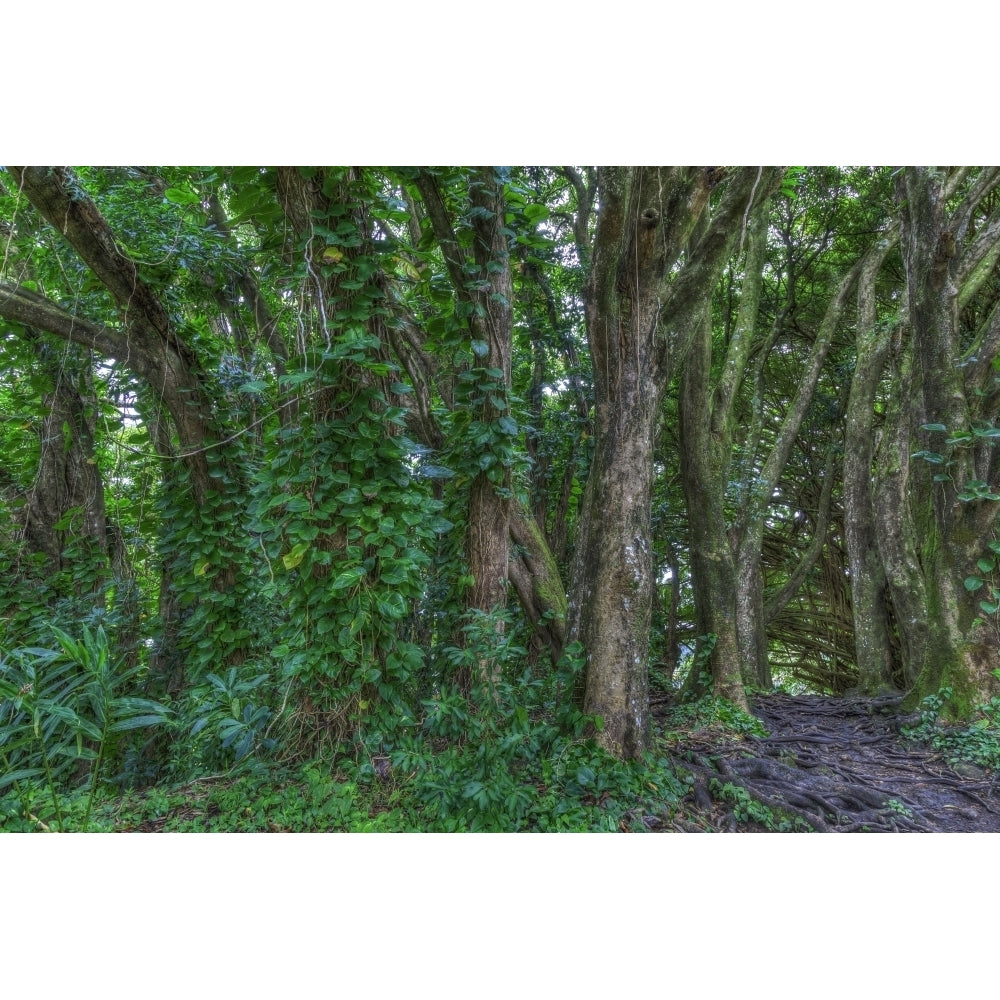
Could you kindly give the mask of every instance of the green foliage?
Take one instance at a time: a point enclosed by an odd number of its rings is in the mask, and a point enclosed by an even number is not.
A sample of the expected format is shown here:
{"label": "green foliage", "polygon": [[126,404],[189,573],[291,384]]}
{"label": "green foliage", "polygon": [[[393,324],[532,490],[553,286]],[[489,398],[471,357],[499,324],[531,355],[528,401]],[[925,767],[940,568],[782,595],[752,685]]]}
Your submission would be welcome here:
{"label": "green foliage", "polygon": [[202,767],[208,770],[228,770],[251,757],[266,755],[275,748],[276,740],[268,735],[274,710],[260,702],[261,692],[271,689],[271,676],[266,672],[251,677],[246,667],[239,670],[233,666],[224,676],[209,671],[203,683],[192,688],[184,700],[185,710],[182,724],[187,725],[193,717],[189,731],[194,740],[185,744],[185,751]]}
{"label": "green foliage", "polygon": [[[584,296],[594,219],[594,171],[584,168],[301,168],[83,167],[71,174],[75,195],[90,197],[108,224],[111,244],[132,266],[166,323],[148,343],[138,322],[127,327],[129,351],[67,343],[65,336],[4,319],[0,331],[0,643],[3,673],[0,808],[9,823],[70,829],[115,822],[102,811],[111,786],[128,789],[145,824],[170,819],[179,828],[314,829],[619,829],[633,805],[669,801],[674,781],[662,760],[617,765],[581,737],[590,723],[579,710],[580,650],[546,675],[521,612],[467,615],[470,491],[477,480],[525,501],[565,570],[593,448],[593,362],[586,344]],[[890,172],[874,168],[790,167],[772,204],[759,314],[753,330],[736,330],[746,258],[737,253],[710,299],[714,345],[748,341],[755,361],[735,393],[723,499],[735,538],[834,288],[881,231],[894,204]],[[807,549],[823,475],[816,458],[839,439],[858,332],[848,316],[834,343],[807,420],[779,485],[765,497],[764,592],[779,588]],[[3,282],[118,338],[125,335],[121,305],[98,275],[3,171],[0,175]],[[678,501],[677,399],[668,394],[655,463],[652,555],[665,601],[654,612],[656,639],[691,644],[695,630],[686,510]],[[66,456],[83,438],[71,419],[50,421],[56,389],[73,384],[94,446],[81,462],[102,474],[108,551],[80,530],[88,508],[41,481],[44,450]],[[935,483],[975,509],[999,497],[989,476],[955,471],[973,450],[985,454],[1000,430],[974,419],[966,429],[928,423],[919,446]],[[971,608],[1000,623],[1000,543],[990,542],[963,572]],[[681,707],[675,726],[715,725],[736,736],[761,733],[760,723],[724,701],[703,699]],[[800,588],[821,622],[843,567],[818,565]],[[709,689],[714,636],[701,636],[689,662],[693,694]],[[194,440],[164,400],[175,383],[183,390],[208,439]],[[899,312],[898,254],[879,279],[880,321]],[[510,384],[487,319],[512,309]],[[436,227],[416,169],[434,178],[454,241]],[[38,550],[32,504],[51,522],[59,553]],[[875,406],[883,421],[898,380],[888,369]],[[468,686],[487,664],[501,677],[488,691]],[[993,737],[988,709],[967,741]],[[485,209],[480,193],[496,185],[502,210]],[[713,348],[711,382],[722,377],[724,353]],[[795,684],[799,650],[790,646],[785,668]],[[176,787],[137,792],[145,783],[170,780]],[[484,249],[486,225],[502,238]],[[666,691],[677,682],[651,671]]]}
{"label": "green foliage", "polygon": [[683,741],[690,732],[708,728],[720,729],[737,737],[750,736],[765,737],[770,734],[760,719],[743,711],[727,699],[709,695],[695,700],[685,701],[673,707],[664,718],[662,741],[666,744]]}
{"label": "green foliage", "polygon": [[696,637],[693,651],[684,656],[679,664],[673,681],[680,686],[685,700],[696,701],[706,696],[712,687],[711,657],[717,642],[717,636],[710,633]]}
{"label": "green foliage", "polygon": [[[946,687],[922,699],[918,722],[902,729],[903,734],[912,740],[929,745],[940,752],[952,763],[964,762],[1000,772],[1000,698],[994,697],[978,708],[979,718],[967,726],[950,726],[942,723],[941,718],[953,696],[951,687]],[[1000,679],[1000,671],[996,671],[998,679]]]}
{"label": "green foliage", "polygon": [[[975,572],[965,576],[963,580],[964,589],[970,594],[980,593],[978,607],[984,616],[975,618],[971,624],[970,630],[988,622],[992,624],[996,633],[1000,635],[1000,541],[991,538],[975,562]],[[918,458],[935,465],[943,465],[946,471],[934,476],[934,483],[952,483],[950,469],[957,464],[956,452],[978,445],[995,446],[1000,436],[1000,429],[989,424],[977,424],[966,430],[952,431],[944,444],[950,449],[946,455],[923,450],[913,453],[910,458]],[[969,478],[961,489],[955,488],[955,498],[965,504],[986,501],[1000,501],[1000,495],[985,480]],[[934,433],[948,433],[949,429],[942,423],[921,424],[921,430]]]}
{"label": "green foliage", "polygon": [[488,691],[478,690],[467,696],[454,689],[444,689],[424,704],[425,714],[421,731],[402,736],[389,755],[394,773],[405,775],[405,794],[418,805],[422,829],[483,831],[548,830],[615,830],[628,821],[624,814],[645,803],[652,812],[684,794],[667,760],[650,757],[642,762],[621,763],[581,736],[590,720],[566,706],[566,693],[573,690],[581,664],[571,652],[553,675],[542,681],[525,672],[514,684],[504,680]]}
{"label": "green foliage", "polygon": [[251,528],[267,558],[269,577],[263,596],[280,603],[285,613],[271,650],[286,679],[293,679],[318,707],[341,718],[345,735],[361,723],[390,731],[414,713],[408,701],[412,679],[423,667],[423,651],[406,636],[405,625],[413,604],[424,597],[424,575],[440,533],[451,529],[426,482],[409,470],[408,439],[387,432],[401,417],[401,410],[390,408],[380,390],[348,386],[332,372],[328,378],[320,369],[320,384],[328,384],[336,412],[320,423],[307,420],[294,437],[277,432],[268,460],[257,475]]}
{"label": "green foliage", "polygon": [[717,779],[710,779],[709,786],[715,797],[732,804],[732,816],[736,822],[746,824],[756,824],[771,832],[811,832],[812,828],[800,817],[790,817],[772,809],[752,796],[744,787],[729,782],[724,783]]}
{"label": "green foliage", "polygon": [[112,660],[105,631],[80,626],[78,639],[52,627],[55,646],[18,648],[0,658],[0,777],[0,793],[21,802],[23,815],[28,815],[34,805],[30,785],[45,787],[55,829],[67,829],[62,799],[83,785],[88,791],[78,828],[86,830],[99,784],[124,734],[161,725],[168,719],[168,710],[156,702],[119,692],[133,689],[139,668],[121,670]]}

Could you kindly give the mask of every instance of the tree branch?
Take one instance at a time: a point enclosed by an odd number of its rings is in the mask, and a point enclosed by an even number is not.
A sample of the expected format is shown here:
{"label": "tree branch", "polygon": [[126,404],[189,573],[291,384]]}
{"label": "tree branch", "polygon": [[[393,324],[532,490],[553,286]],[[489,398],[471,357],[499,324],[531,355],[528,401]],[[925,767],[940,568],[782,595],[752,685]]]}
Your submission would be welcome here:
{"label": "tree branch", "polygon": [[[117,358],[125,361],[137,354],[125,336],[105,326],[79,318],[41,295],[17,286],[0,283],[0,317],[62,338],[92,349],[106,357]],[[141,371],[145,378],[149,371]]]}
{"label": "tree branch", "polygon": [[189,348],[172,333],[168,315],[158,298],[139,276],[135,262],[119,250],[115,235],[95,203],[83,189],[75,175],[66,167],[12,167],[7,168],[18,183],[20,189],[45,220],[64,236],[80,257],[111,293],[122,310],[125,323],[167,342],[187,360],[191,360]]}

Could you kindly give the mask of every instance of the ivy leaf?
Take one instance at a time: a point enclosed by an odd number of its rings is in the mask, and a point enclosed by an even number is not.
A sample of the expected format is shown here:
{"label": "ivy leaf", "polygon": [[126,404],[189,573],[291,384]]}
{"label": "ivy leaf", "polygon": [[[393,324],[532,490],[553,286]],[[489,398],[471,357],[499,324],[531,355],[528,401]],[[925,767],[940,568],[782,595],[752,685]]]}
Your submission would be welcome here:
{"label": "ivy leaf", "polygon": [[477,357],[485,357],[489,352],[489,346],[487,342],[482,340],[473,340],[470,345],[473,352]]}
{"label": "ivy leaf", "polygon": [[421,463],[417,470],[417,475],[422,478],[439,479],[451,478],[455,475],[454,471],[446,467],[439,465]]}
{"label": "ivy leaf", "polygon": [[971,593],[979,589],[984,585],[985,581],[975,576],[969,576],[965,578],[964,583],[965,589]]}
{"label": "ivy leaf", "polygon": [[169,188],[164,191],[164,198],[168,201],[178,205],[189,205],[198,203],[200,199],[198,195],[192,192],[177,188]]}
{"label": "ivy leaf", "polygon": [[290,570],[298,566],[302,561],[306,553],[311,547],[311,542],[301,542],[295,546],[286,554],[281,558],[286,570]]}
{"label": "ivy leaf", "polygon": [[414,281],[422,281],[422,276],[419,270],[413,263],[402,256],[395,256],[391,258],[401,272]]}
{"label": "ivy leaf", "polygon": [[336,579],[331,583],[329,589],[333,591],[346,590],[356,585],[366,574],[366,569],[362,566],[357,566],[340,573]]}

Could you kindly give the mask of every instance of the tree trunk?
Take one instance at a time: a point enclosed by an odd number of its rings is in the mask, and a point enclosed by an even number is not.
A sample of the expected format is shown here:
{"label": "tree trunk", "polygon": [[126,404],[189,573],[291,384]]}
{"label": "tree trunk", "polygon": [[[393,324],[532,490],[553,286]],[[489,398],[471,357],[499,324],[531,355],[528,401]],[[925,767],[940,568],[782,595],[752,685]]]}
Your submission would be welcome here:
{"label": "tree trunk", "polygon": [[[861,274],[858,289],[858,325],[855,368],[847,407],[843,469],[843,499],[845,514],[845,540],[849,562],[858,685],[865,693],[874,693],[893,686],[899,676],[900,668],[896,644],[892,640],[891,608],[888,603],[888,583],[879,553],[872,483],[875,448],[874,403],[889,353],[892,330],[889,324],[879,324],[876,309],[874,282],[885,255],[872,257]],[[891,234],[886,249],[895,244],[896,238]]]}
{"label": "tree trunk", "polygon": [[[737,572],[722,503],[728,487],[736,419],[735,401],[754,343],[766,251],[770,197],[760,199],[748,217],[746,257],[739,304],[717,383],[711,388],[713,334],[709,306],[699,321],[698,333],[681,376],[681,466],[690,533],[692,577],[700,637],[713,636],[709,660],[715,693],[747,709],[737,625]],[[690,692],[701,692],[701,671],[692,670],[685,686]]]}
{"label": "tree trunk", "polygon": [[513,547],[509,564],[509,574],[527,619],[539,641],[547,652],[554,666],[559,661],[565,649],[567,606],[566,594],[555,559],[548,547],[537,522],[529,510],[515,498],[512,507],[510,523],[510,534]]}
{"label": "tree trunk", "polygon": [[45,399],[48,410],[39,431],[39,464],[31,486],[27,491],[23,527],[24,538],[29,548],[45,557],[44,574],[49,584],[62,582],[63,571],[71,571],[73,586],[58,591],[60,597],[87,592],[102,607],[104,603],[103,588],[108,569],[104,490],[101,472],[95,460],[94,437],[97,404],[89,356],[75,347],[67,347],[54,356],[40,338],[33,338],[39,365],[51,378],[52,387]]}
{"label": "tree trunk", "polygon": [[755,195],[767,196],[780,178],[780,171],[742,169],[728,179],[717,211],[697,242],[690,240],[716,186],[727,173],[717,168],[605,168],[599,171],[600,205],[587,298],[587,324],[595,387],[595,450],[582,508],[574,563],[569,618],[569,639],[583,643],[587,663],[584,711],[603,719],[598,741],[617,757],[639,757],[647,747],[648,703],[647,661],[653,585],[650,528],[653,450],[663,393],[686,355],[696,328],[696,318],[704,309]]}
{"label": "tree trunk", "polygon": [[[745,711],[749,710],[741,674],[736,622],[736,575],[723,506],[728,470],[728,455],[721,456],[712,439],[709,378],[711,363],[712,335],[710,311],[707,307],[698,320],[698,331],[682,373],[680,414],[682,483],[689,519],[690,556],[699,645],[706,641],[710,643],[707,663],[711,670],[715,694],[728,699]],[[694,668],[689,676],[688,689],[697,690],[701,684]],[[696,654],[695,663],[704,664],[704,657]]]}
{"label": "tree trunk", "polygon": [[[445,259],[457,299],[465,306],[477,377],[476,392],[481,398],[473,417],[480,426],[489,428],[496,444],[508,431],[511,371],[512,301],[513,296],[508,241],[505,231],[505,187],[496,167],[475,168],[467,184],[473,237],[471,253],[461,247],[438,177],[430,171],[421,170],[414,177]],[[505,448],[491,445],[479,454],[480,468],[470,483],[466,555],[473,582],[468,598],[468,608],[488,615],[506,606],[511,508],[511,471]],[[490,685],[498,679],[498,663],[484,659],[478,666],[479,681]],[[504,630],[502,618],[495,621],[497,632]]]}
{"label": "tree trunk", "polygon": [[971,348],[966,348],[959,320],[960,300],[968,300],[996,263],[995,249],[1000,237],[1000,216],[993,212],[975,236],[968,235],[968,222],[978,202],[998,181],[988,171],[953,212],[947,212],[950,179],[941,171],[928,168],[905,168],[897,185],[901,208],[901,237],[913,349],[914,373],[910,428],[900,427],[900,444],[907,430],[916,438],[922,455],[939,454],[941,434],[925,425],[943,426],[950,435],[946,480],[934,479],[935,465],[922,462],[912,468],[912,484],[906,495],[912,510],[913,541],[923,585],[923,622],[898,614],[913,685],[911,703],[947,685],[953,689],[955,714],[964,715],[982,698],[1000,688],[992,672],[1000,666],[996,638],[980,619],[979,595],[962,586],[962,580],[976,573],[976,560],[990,555],[987,547],[1000,511],[1000,502],[993,499],[999,464],[990,433],[995,415],[995,386],[982,361],[996,358],[998,321],[986,320],[986,327],[973,331]]}
{"label": "tree trunk", "polygon": [[[191,580],[198,534],[214,546],[210,582],[215,592],[228,595],[237,581],[241,547],[233,521],[235,508],[230,492],[223,492],[212,476],[211,450],[219,441],[210,392],[200,371],[196,351],[178,335],[157,293],[141,278],[136,262],[120,250],[114,231],[71,170],[63,167],[7,167],[23,193],[39,213],[67,242],[113,297],[121,314],[121,331],[80,319],[39,295],[19,287],[0,286],[0,315],[93,349],[119,361],[148,385],[154,398],[168,411],[180,445],[175,456],[183,463],[188,478],[183,501],[193,513],[183,539],[164,539],[175,552],[168,560],[177,564],[172,576]],[[240,658],[239,638],[232,649],[213,651],[213,657]],[[210,616],[233,615],[229,596]],[[177,620],[163,620],[164,638],[178,630]],[[246,635],[237,621],[232,620],[232,635]],[[180,614],[176,600],[168,599],[165,607]]]}

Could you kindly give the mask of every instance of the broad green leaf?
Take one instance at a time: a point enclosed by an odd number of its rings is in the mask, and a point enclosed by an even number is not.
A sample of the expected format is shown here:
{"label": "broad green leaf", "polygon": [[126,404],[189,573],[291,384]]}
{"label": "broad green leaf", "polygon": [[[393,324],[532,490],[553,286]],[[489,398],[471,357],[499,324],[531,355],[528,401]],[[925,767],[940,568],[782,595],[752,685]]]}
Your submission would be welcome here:
{"label": "broad green leaf", "polygon": [[336,591],[348,589],[359,583],[366,575],[366,569],[362,566],[358,566],[341,572],[335,580],[330,584],[329,589],[332,591]]}
{"label": "broad green leaf", "polygon": [[418,469],[418,475],[424,478],[439,479],[450,478],[455,475],[454,471],[443,466],[426,463],[421,463]]}
{"label": "broad green leaf", "polygon": [[199,195],[193,192],[177,188],[167,188],[164,192],[164,198],[172,203],[180,205],[189,205],[199,203],[200,199]]}
{"label": "broad green leaf", "polygon": [[305,555],[312,546],[311,542],[305,541],[296,545],[286,554],[282,557],[282,561],[286,569],[290,570],[298,566],[302,561]]}

